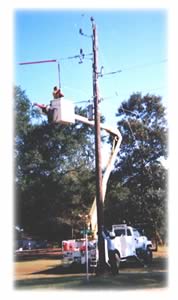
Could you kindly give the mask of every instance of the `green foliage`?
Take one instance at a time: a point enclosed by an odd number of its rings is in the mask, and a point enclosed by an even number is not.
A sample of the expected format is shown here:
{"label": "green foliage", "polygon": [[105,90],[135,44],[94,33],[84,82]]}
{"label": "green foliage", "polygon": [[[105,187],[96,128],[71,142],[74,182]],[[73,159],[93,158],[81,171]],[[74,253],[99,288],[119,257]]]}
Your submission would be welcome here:
{"label": "green foliage", "polygon": [[161,102],[161,98],[153,95],[147,95],[143,97],[138,93],[131,96],[129,100],[122,103],[118,110],[117,116],[118,118],[118,127],[121,132],[123,139],[119,156],[116,166],[115,171],[110,180],[106,202],[105,214],[106,222],[109,226],[113,223],[120,223],[124,220],[128,223],[135,224],[146,223],[150,226],[154,226],[164,238],[166,238],[167,224],[167,172],[160,162],[161,157],[167,158],[167,126],[165,113],[165,109]]}
{"label": "green foliage", "polygon": [[30,102],[28,98],[26,97],[25,92],[26,91],[22,91],[20,87],[16,87],[15,90],[15,116],[16,134],[19,138],[20,137],[25,134],[26,134],[30,125]]}
{"label": "green foliage", "polygon": [[[37,234],[42,238],[59,241],[63,239],[80,236],[80,231],[85,227],[80,215],[87,214],[90,208],[95,195],[94,150],[94,128],[79,122],[71,125],[49,124],[44,119],[39,125],[39,112],[32,107],[24,91],[19,87],[15,87],[15,146],[16,196],[15,203],[16,223],[28,233]],[[131,96],[128,101],[124,101],[118,109],[118,127],[121,132],[123,139],[117,161],[108,186],[105,203],[105,225],[110,226],[114,223],[120,223],[124,220],[128,223],[147,223],[150,227],[154,225],[159,235],[164,239],[166,235],[167,222],[166,218],[167,208],[167,172],[160,162],[161,157],[167,158],[167,125],[165,111],[160,98],[153,95],[147,95],[143,97],[138,93]],[[76,106],[76,114],[85,115],[86,111]]]}
{"label": "green foliage", "polygon": [[[37,118],[32,109],[29,101],[24,92],[18,88],[15,93],[17,122],[16,141],[16,222],[28,232],[42,236],[46,238],[56,238],[60,239],[64,238],[71,237],[71,227],[78,233],[80,229],[80,222],[79,213],[85,213],[90,208],[95,192],[95,179],[93,173],[93,165],[94,155],[92,131],[88,126],[77,123],[72,125],[48,124],[45,120],[40,124],[36,125],[33,118]],[[82,115],[82,110],[78,108]]]}

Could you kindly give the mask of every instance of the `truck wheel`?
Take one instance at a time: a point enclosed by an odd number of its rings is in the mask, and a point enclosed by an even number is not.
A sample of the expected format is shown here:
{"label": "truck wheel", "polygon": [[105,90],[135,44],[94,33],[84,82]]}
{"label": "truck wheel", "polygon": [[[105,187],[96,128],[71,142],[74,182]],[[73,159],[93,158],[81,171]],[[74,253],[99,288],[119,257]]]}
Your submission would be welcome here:
{"label": "truck wheel", "polygon": [[147,247],[145,255],[144,262],[146,265],[150,265],[152,262],[152,249],[151,251],[150,247]]}
{"label": "truck wheel", "polygon": [[114,252],[111,258],[110,259],[111,271],[113,275],[117,275],[119,272],[120,260],[120,256],[118,252]]}

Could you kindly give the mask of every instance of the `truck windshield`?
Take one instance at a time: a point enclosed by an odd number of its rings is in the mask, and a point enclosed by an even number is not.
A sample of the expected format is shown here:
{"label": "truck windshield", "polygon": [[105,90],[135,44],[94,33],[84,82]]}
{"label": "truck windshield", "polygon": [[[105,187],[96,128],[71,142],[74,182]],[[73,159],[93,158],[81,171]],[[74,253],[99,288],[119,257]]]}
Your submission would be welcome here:
{"label": "truck windshield", "polygon": [[118,236],[125,235],[125,229],[116,229],[115,231],[115,235]]}
{"label": "truck windshield", "polygon": [[[126,233],[125,229],[123,228],[119,228],[121,229],[115,229],[114,232],[115,230],[115,235],[118,236],[125,235]],[[128,228],[127,230],[127,236],[130,236],[131,234],[130,230]]]}

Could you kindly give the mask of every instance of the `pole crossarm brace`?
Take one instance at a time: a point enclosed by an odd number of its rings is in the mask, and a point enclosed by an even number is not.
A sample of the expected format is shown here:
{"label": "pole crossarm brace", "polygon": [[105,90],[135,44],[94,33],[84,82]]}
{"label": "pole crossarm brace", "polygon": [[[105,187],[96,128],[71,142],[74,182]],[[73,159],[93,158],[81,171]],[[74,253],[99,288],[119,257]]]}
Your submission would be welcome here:
{"label": "pole crossarm brace", "polygon": [[[108,180],[112,170],[118,153],[120,149],[120,145],[122,141],[122,137],[120,131],[116,128],[109,127],[101,123],[100,125],[101,129],[105,130],[106,131],[110,134],[114,136],[112,149],[106,166],[105,171],[102,178],[102,189],[103,195],[102,193],[104,203],[105,198]],[[96,201],[96,197],[95,197],[91,208],[89,214],[91,227],[94,232],[94,236],[96,236],[97,230],[97,212]],[[94,121],[90,121],[85,117],[75,114],[75,120],[77,120],[92,126],[96,126],[95,125]]]}

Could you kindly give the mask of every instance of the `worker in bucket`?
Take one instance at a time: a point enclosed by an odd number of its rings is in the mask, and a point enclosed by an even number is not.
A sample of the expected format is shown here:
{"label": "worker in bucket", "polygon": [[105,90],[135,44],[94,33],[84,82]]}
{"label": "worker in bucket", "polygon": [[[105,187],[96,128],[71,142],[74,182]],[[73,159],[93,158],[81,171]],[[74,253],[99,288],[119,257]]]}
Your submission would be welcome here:
{"label": "worker in bucket", "polygon": [[58,99],[64,97],[64,94],[62,93],[60,88],[56,88],[58,87],[56,85],[53,89],[53,97],[54,99]]}

